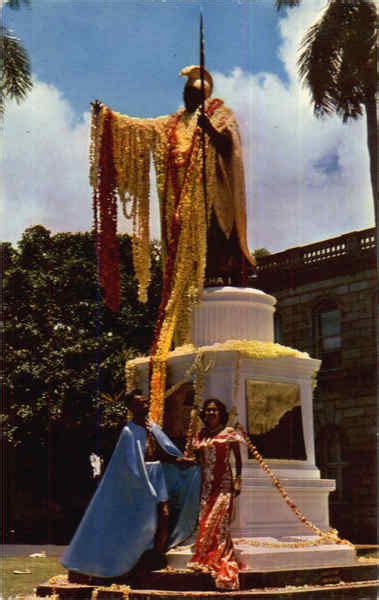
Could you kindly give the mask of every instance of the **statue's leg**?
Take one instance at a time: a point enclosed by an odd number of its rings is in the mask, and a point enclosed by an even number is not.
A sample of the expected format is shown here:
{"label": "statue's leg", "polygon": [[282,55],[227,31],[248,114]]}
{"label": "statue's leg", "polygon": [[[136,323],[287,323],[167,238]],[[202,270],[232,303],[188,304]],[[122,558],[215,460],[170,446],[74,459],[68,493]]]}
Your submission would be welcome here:
{"label": "statue's leg", "polygon": [[215,212],[213,211],[208,231],[207,242],[207,252],[206,265],[205,286],[233,285],[239,287],[244,287],[248,285],[248,279],[249,275],[253,275],[254,270],[245,257],[241,249],[235,224],[228,239],[219,225]]}

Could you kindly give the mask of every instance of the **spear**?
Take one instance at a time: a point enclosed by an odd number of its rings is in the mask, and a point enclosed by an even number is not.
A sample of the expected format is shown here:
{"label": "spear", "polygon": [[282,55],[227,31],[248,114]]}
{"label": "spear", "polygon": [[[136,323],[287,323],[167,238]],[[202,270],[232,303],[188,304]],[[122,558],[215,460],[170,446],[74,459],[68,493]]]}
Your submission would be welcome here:
{"label": "spear", "polygon": [[[205,93],[204,70],[205,60],[204,43],[204,39],[203,16],[201,11],[200,14],[200,69],[201,91],[202,95],[201,110],[201,114],[204,121],[205,115]],[[202,145],[202,174],[204,199],[206,220],[207,221],[208,217],[207,196],[206,173],[206,153],[205,132],[202,127],[201,139]]]}

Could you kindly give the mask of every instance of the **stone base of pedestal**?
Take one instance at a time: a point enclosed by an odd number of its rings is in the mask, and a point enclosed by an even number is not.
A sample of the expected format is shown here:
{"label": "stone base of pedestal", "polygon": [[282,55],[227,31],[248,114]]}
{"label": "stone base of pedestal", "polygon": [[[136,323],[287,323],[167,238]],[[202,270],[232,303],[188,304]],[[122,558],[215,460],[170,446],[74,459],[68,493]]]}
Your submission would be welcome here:
{"label": "stone base of pedestal", "polygon": [[[243,469],[243,486],[241,496],[237,499],[231,527],[232,536],[236,538],[245,537],[274,537],[314,535],[314,531],[308,529],[296,516],[273,485],[270,478],[262,472],[258,465],[247,464]],[[329,493],[335,490],[335,481],[317,478],[318,470],[290,469],[283,468],[280,460],[276,464],[271,466],[283,487],[291,499],[307,518],[312,523],[322,531],[330,530],[328,504]]]}
{"label": "stone base of pedestal", "polygon": [[[348,544],[326,544],[310,546],[290,547],[275,547],[267,546],[263,544],[272,544],[294,542],[301,544],[315,540],[314,536],[290,536],[281,538],[266,537],[244,538],[234,538],[234,545],[236,550],[247,570],[252,571],[266,572],[296,569],[313,569],[325,567],[345,567],[357,565],[358,561],[354,547]],[[167,554],[169,568],[184,569],[192,557],[192,547],[186,546],[179,546]]]}
{"label": "stone base of pedestal", "polygon": [[67,575],[60,575],[37,587],[37,597],[45,597],[54,594],[58,599],[73,600],[84,599],[89,600],[95,596],[100,600],[113,600],[127,597],[131,600],[179,600],[197,600],[205,598],[243,600],[250,598],[259,600],[275,598],[275,600],[313,600],[339,600],[354,599],[367,600],[377,598],[378,584],[377,576],[378,570],[378,561],[361,558],[350,566],[324,566],[313,568],[304,567],[272,570],[254,568],[240,571],[240,592],[215,591],[214,582],[209,574],[194,572],[184,569],[168,568],[160,571],[156,571],[132,578],[127,575],[112,579],[96,578],[71,572]]}

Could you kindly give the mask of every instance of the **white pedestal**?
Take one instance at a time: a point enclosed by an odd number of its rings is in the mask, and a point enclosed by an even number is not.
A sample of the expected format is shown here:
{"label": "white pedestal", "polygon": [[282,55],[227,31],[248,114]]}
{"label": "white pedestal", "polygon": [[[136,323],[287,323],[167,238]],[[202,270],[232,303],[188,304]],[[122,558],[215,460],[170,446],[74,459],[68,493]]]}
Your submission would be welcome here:
{"label": "white pedestal", "polygon": [[[270,478],[264,473],[258,465],[249,463],[244,466],[242,475],[243,487],[243,493],[236,504],[235,515],[231,528],[233,537],[270,537],[281,538],[285,536],[297,535],[304,536],[313,534],[299,520],[290,509],[271,482]],[[330,528],[328,510],[328,494],[336,488],[333,480],[322,480],[313,476],[315,472],[300,469],[295,471],[296,476],[286,477],[286,467],[279,461],[270,461],[271,468],[280,480],[282,485],[290,497],[312,523],[324,532]],[[294,471],[295,464],[288,472]]]}
{"label": "white pedestal", "polygon": [[195,346],[203,346],[232,339],[247,340],[273,341],[273,316],[277,299],[259,290],[250,288],[237,288],[228,286],[219,288],[206,288],[203,293],[201,301],[194,309],[192,319],[192,340]]}
{"label": "white pedestal", "polygon": [[[320,473],[315,463],[312,392],[313,377],[320,367],[321,361],[305,357],[285,356],[273,358],[250,358],[242,356],[236,351],[212,349],[211,345],[231,340],[258,340],[264,342],[273,342],[273,319],[275,298],[255,289],[226,287],[205,289],[201,303],[194,310],[192,333],[193,342],[198,348],[206,347],[205,361],[213,366],[205,375],[203,398],[216,397],[223,401],[229,410],[232,406],[237,408],[239,422],[247,428],[246,395],[246,381],[258,381],[296,384],[299,389],[306,460],[266,460],[288,494],[307,518],[323,531],[330,529],[328,503],[329,493],[336,489],[334,480],[320,480]],[[265,538],[284,541],[290,536],[298,536],[307,541],[312,533],[295,516],[256,461],[248,458],[247,448],[242,447],[243,466],[242,490],[231,527],[233,538],[248,538],[253,541]],[[257,547],[241,541],[237,544],[247,565],[255,570],[267,570],[324,566],[340,566],[356,564],[355,550],[350,545],[335,545],[311,546],[300,548],[285,548]],[[184,350],[168,359],[169,386],[184,380],[197,355],[196,351]],[[184,567],[192,553],[188,547],[169,552],[169,564],[176,567]],[[149,359],[138,362],[138,384],[147,393]]]}

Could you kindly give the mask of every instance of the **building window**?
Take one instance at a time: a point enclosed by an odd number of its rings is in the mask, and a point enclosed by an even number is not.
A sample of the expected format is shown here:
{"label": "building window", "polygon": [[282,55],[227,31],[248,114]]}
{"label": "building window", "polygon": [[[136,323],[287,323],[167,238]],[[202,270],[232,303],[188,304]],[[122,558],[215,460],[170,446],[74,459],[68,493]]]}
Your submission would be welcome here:
{"label": "building window", "polygon": [[316,447],[318,448],[319,460],[319,466],[324,477],[336,480],[336,489],[333,501],[341,502],[345,500],[344,479],[344,471],[348,464],[343,458],[341,434],[339,428],[332,426],[326,426],[320,433],[318,437]]}
{"label": "building window", "polygon": [[321,354],[325,354],[341,348],[340,319],[340,310],[335,308],[319,311],[319,339]]}
{"label": "building window", "polygon": [[319,308],[315,315],[314,323],[316,346],[316,354],[322,359],[324,368],[337,368],[340,364],[341,338],[341,317],[339,308],[334,305],[327,305]]}
{"label": "building window", "polygon": [[280,314],[276,313],[274,315],[274,341],[277,343],[282,344],[283,342],[282,323],[282,319]]}

